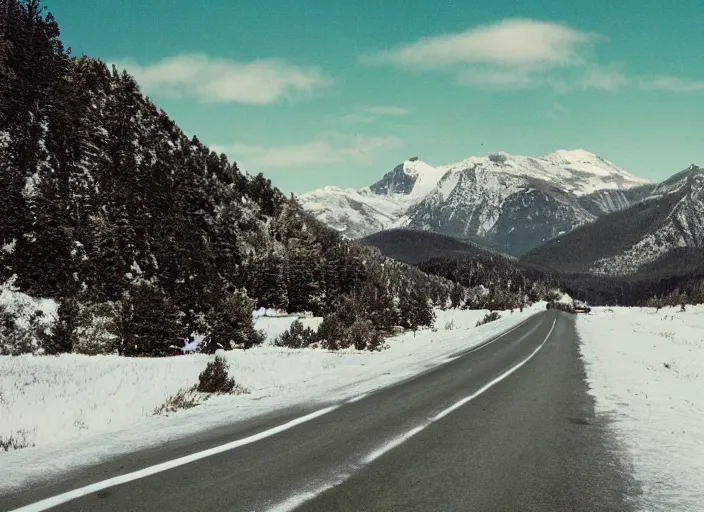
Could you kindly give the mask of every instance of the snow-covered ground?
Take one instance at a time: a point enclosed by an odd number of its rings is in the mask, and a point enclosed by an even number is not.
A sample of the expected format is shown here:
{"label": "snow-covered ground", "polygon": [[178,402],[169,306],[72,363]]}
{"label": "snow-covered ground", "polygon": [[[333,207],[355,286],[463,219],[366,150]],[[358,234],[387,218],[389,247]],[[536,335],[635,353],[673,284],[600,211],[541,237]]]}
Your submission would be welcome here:
{"label": "snow-covered ground", "polygon": [[[246,351],[237,350],[224,353],[230,365],[230,372],[240,384],[250,388],[252,394],[214,397],[194,408],[166,416],[153,414],[154,410],[181,389],[192,386],[212,356],[197,354],[161,359],[73,355],[0,357],[0,439],[17,438],[35,446],[5,453],[0,450],[0,490],[26,484],[33,478],[64,472],[69,468],[93,463],[114,455],[153,445],[205,429],[266,413],[281,407],[334,399],[344,400],[398,381],[445,361],[450,353],[473,346],[517,324],[545,307],[543,302],[521,312],[503,312],[501,320],[479,327],[474,327],[487,311],[437,311],[436,329],[398,335],[388,340],[388,349],[376,353],[351,351],[330,352],[318,349],[294,350],[267,345]],[[265,330],[270,338],[286,329],[294,318],[264,318],[256,319],[257,327]],[[309,318],[303,324],[314,325],[320,319]]]}
{"label": "snow-covered ground", "polygon": [[642,484],[640,511],[645,512],[700,512],[704,510],[704,306],[688,307],[685,313],[678,308],[663,308],[659,312],[651,308],[594,308],[591,314],[579,317],[577,324],[591,392],[596,398],[597,412],[610,418],[612,428],[627,451],[637,479]]}

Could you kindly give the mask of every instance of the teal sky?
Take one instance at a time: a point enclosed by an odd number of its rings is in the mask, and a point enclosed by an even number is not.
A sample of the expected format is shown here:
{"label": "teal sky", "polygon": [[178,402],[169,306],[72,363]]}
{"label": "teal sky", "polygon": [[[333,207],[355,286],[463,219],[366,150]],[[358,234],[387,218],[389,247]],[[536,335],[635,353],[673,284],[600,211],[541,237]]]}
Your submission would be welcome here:
{"label": "teal sky", "polygon": [[172,116],[185,132],[226,153],[252,174],[262,172],[285,192],[301,193],[327,184],[356,188],[371,184],[399,162],[414,155],[435,166],[497,151],[537,156],[559,149],[585,148],[635,174],[658,182],[693,163],[704,165],[704,36],[701,0],[678,0],[673,6],[664,0],[594,0],[580,4],[558,0],[499,0],[480,2],[440,0],[268,0],[194,1],[176,0],[45,0],[62,28],[62,38],[76,56],[84,53],[120,65],[136,76],[144,92]]}

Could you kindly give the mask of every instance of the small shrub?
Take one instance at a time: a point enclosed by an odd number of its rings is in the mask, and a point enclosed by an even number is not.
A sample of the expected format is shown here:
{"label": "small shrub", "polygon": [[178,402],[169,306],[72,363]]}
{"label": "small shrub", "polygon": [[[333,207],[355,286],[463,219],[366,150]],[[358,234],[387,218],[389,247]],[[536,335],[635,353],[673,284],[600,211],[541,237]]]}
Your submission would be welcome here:
{"label": "small shrub", "polygon": [[455,328],[455,324],[453,320],[447,321],[444,327],[445,330],[454,330]]}
{"label": "small shrub", "polygon": [[35,336],[31,329],[20,326],[17,321],[17,315],[9,311],[2,305],[0,305],[0,355],[16,355],[35,352],[38,348],[38,344]]}
{"label": "small shrub", "polygon": [[383,338],[378,330],[374,326],[370,320],[362,319],[357,319],[346,331],[343,336],[343,343],[345,347],[354,346],[356,350],[377,350],[383,343]]}
{"label": "small shrub", "polygon": [[74,333],[73,352],[89,355],[108,354],[115,353],[119,347],[119,338],[115,333],[116,329],[115,304],[109,302],[93,305],[81,305]]}
{"label": "small shrub", "polygon": [[296,320],[291,324],[290,328],[279,335],[275,339],[274,344],[279,347],[300,348],[307,347],[316,341],[316,332],[309,327],[304,327],[300,320]]}
{"label": "small shrub", "polygon": [[480,327],[478,326],[484,325],[497,320],[501,318],[501,315],[496,311],[491,311],[485,315],[483,319],[477,322],[475,327]]}
{"label": "small shrub", "polygon": [[0,303],[0,355],[17,355],[31,353],[41,353],[44,347],[45,341],[49,338],[51,331],[46,319],[41,311],[32,311],[25,309],[15,313]]}
{"label": "small shrub", "polygon": [[315,339],[321,346],[330,350],[335,350],[348,348],[352,346],[359,350],[368,350],[373,351],[382,349],[384,341],[383,332],[375,326],[371,320],[359,317],[355,318],[348,324],[349,319],[342,317],[336,313],[324,317],[315,335]]}
{"label": "small shrub", "polygon": [[0,451],[8,452],[11,450],[17,450],[28,447],[33,447],[34,443],[29,441],[27,431],[21,430],[16,433],[17,438],[12,435],[8,437],[0,437]]}
{"label": "small shrub", "polygon": [[316,333],[316,338],[320,345],[328,349],[333,350],[340,348],[339,345],[342,340],[346,328],[345,324],[337,313],[325,315]]}
{"label": "small shrub", "polygon": [[217,355],[213,361],[209,362],[204,370],[199,376],[199,383],[196,390],[203,393],[230,394],[242,394],[250,392],[246,388],[236,383],[233,377],[230,377],[227,370],[228,366],[227,362],[221,355]]}
{"label": "small shrub", "polygon": [[153,412],[154,415],[166,414],[173,413],[179,410],[184,410],[192,408],[199,404],[199,395],[196,386],[180,389],[177,393],[169,397],[165,403],[158,407]]}

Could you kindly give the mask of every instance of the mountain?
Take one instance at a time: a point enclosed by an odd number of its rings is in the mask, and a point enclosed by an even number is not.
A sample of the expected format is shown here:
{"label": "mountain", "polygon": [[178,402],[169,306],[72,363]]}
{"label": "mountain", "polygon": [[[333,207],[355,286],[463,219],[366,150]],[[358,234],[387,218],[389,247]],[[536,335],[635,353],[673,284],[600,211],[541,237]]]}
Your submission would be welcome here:
{"label": "mountain", "polygon": [[626,209],[605,215],[596,221],[550,241],[523,256],[522,261],[568,272],[588,272],[613,275],[626,275],[647,274],[661,267],[673,270],[680,266],[691,268],[704,245],[704,169],[693,165],[654,187],[643,201]]}
{"label": "mountain", "polygon": [[655,186],[619,168],[612,163],[584,150],[561,150],[539,158],[513,156],[502,152],[483,157],[472,157],[451,165],[434,167],[415,159],[404,162],[385,175],[377,183],[359,190],[328,187],[300,195],[301,205],[317,218],[351,238],[359,238],[384,229],[403,227],[434,232],[472,241],[507,254],[520,255],[556,236],[593,221],[602,215],[631,206],[650,194]]}
{"label": "mountain", "polygon": [[377,248],[384,256],[413,265],[435,258],[481,258],[514,259],[509,256],[494,252],[474,243],[457,239],[449,236],[431,232],[395,228],[375,233],[359,240],[360,243]]}
{"label": "mountain", "polygon": [[443,168],[436,169],[421,161],[413,159],[400,164],[373,185],[359,189],[343,189],[333,186],[329,186],[301,195],[298,199],[303,207],[321,221],[352,239],[359,238],[396,226],[408,208],[424,198],[435,186],[444,173]]}

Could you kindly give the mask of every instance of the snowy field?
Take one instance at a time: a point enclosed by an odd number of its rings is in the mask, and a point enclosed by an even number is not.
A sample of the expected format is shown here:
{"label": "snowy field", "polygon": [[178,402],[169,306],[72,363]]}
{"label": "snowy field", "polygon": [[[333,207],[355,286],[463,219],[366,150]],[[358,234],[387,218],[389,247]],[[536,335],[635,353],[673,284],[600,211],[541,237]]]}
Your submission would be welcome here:
{"label": "snowy field", "polygon": [[640,505],[641,512],[704,512],[704,306],[688,306],[686,312],[680,312],[680,308],[663,308],[658,312],[651,308],[595,308],[590,315],[580,316],[577,324],[591,390],[596,399],[597,412],[613,420],[612,427],[627,451],[643,493]]}
{"label": "snowy field", "polygon": [[[503,312],[501,320],[479,327],[474,327],[487,311],[437,311],[436,329],[398,335],[388,340],[388,349],[374,353],[349,350],[332,352],[316,349],[294,350],[267,345],[246,351],[237,350],[224,353],[230,365],[230,372],[238,382],[252,390],[248,395],[214,397],[194,408],[166,416],[153,414],[155,410],[181,389],[196,385],[198,376],[212,356],[197,354],[155,359],[73,355],[0,357],[0,439],[17,438],[33,447],[0,453],[0,490],[25,484],[33,478],[96,462],[110,456],[157,444],[205,429],[266,413],[281,407],[336,398],[343,400],[398,381],[445,361],[450,354],[477,344],[517,324],[546,307],[543,302],[521,312]],[[269,339],[286,329],[295,318],[263,318],[256,319],[256,327],[266,331]],[[306,318],[303,325],[316,325],[320,319]]]}

